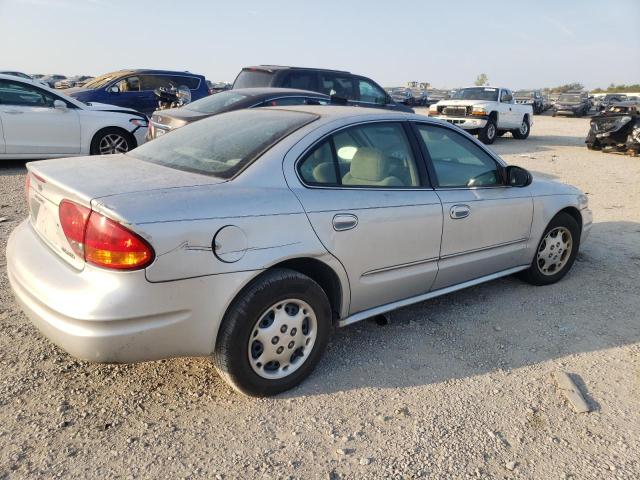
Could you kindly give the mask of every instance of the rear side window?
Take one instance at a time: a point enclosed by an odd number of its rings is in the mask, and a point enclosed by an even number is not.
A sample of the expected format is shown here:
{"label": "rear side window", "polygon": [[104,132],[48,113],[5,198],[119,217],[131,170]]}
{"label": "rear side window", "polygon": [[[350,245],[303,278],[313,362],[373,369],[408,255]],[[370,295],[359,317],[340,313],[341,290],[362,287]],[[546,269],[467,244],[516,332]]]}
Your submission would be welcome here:
{"label": "rear side window", "polygon": [[256,70],[242,70],[236,79],[233,85],[234,89],[244,88],[267,87],[271,86],[271,82],[273,77],[273,73]]}
{"label": "rear side window", "polygon": [[280,110],[256,109],[249,109],[220,114],[198,121],[169,133],[151,142],[146,143],[129,153],[133,157],[181,170],[212,175],[221,178],[229,178],[239,172],[272,146],[294,131],[317,119],[317,116],[309,113]]}
{"label": "rear side window", "polygon": [[287,88],[316,91],[315,79],[315,75],[313,72],[297,71],[293,71],[285,74],[280,86],[284,88]]}
{"label": "rear side window", "polygon": [[345,99],[351,100],[355,100],[352,77],[348,75],[344,75],[329,73],[320,73],[320,92],[330,96],[334,96]]}
{"label": "rear side window", "polygon": [[185,86],[191,90],[194,90],[198,88],[200,83],[200,79],[196,77],[176,75],[141,75],[140,78],[141,86],[141,90],[146,91],[152,91],[160,87],[170,88],[173,87],[177,88],[181,86]]}
{"label": "rear side window", "polygon": [[336,133],[318,145],[299,163],[298,171],[304,182],[310,185],[322,186],[398,188],[416,187],[420,186],[419,171],[408,139],[401,124],[384,122],[355,126]]}

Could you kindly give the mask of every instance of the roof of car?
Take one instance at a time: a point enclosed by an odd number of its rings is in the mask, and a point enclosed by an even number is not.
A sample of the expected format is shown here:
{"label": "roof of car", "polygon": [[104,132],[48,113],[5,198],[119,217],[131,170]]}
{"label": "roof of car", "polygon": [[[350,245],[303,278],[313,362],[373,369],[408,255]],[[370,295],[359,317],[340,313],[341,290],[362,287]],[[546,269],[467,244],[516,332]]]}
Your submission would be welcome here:
{"label": "roof of car", "polygon": [[259,65],[257,66],[253,66],[243,67],[242,71],[243,70],[253,70],[260,71],[273,72],[279,70],[293,70],[291,69],[300,70],[310,70],[332,72],[337,72],[341,73],[350,74],[350,72],[342,70],[320,68],[310,67],[297,67],[293,66],[271,65]]}
{"label": "roof of car", "polygon": [[99,76],[110,75],[126,75],[134,73],[139,74],[182,74],[191,75],[199,77],[204,77],[202,75],[187,71],[158,70],[154,69],[123,69],[117,71],[109,72]]}
{"label": "roof of car", "polygon": [[321,93],[307,90],[283,88],[261,87],[255,87],[251,88],[243,88],[227,90],[225,92],[239,92],[247,94],[251,96],[267,95],[274,94],[292,96],[299,95],[319,97],[330,99],[328,95]]}

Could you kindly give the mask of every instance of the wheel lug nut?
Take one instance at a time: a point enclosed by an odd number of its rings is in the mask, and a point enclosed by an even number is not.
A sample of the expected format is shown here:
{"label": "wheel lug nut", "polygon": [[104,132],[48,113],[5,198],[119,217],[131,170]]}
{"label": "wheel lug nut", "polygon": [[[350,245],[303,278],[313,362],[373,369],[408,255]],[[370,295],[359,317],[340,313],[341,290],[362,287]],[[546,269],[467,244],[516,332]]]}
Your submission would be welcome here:
{"label": "wheel lug nut", "polygon": [[289,341],[288,348],[291,349],[292,349],[295,344],[292,340],[290,343]]}
{"label": "wheel lug nut", "polygon": [[287,325],[282,325],[280,329],[281,333],[286,333],[287,329]]}
{"label": "wheel lug nut", "polygon": [[292,328],[290,334],[292,335],[290,336],[295,336],[297,332],[297,329],[296,328]]}
{"label": "wheel lug nut", "polygon": [[279,338],[278,336],[274,336],[271,341],[272,344],[275,345],[279,342]]}
{"label": "wheel lug nut", "polygon": [[278,347],[277,351],[276,349],[277,354],[281,354],[283,352],[284,348],[285,347],[281,346],[279,347]]}

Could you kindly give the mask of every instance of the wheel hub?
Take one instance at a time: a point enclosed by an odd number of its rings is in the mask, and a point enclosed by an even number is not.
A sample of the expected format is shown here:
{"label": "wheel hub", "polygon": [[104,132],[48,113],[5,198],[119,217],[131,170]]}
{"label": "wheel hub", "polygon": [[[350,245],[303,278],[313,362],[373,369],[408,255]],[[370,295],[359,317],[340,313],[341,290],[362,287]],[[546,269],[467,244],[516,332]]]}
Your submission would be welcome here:
{"label": "wheel hub", "polygon": [[540,244],[537,254],[536,260],[539,270],[543,275],[550,276],[555,274],[562,270],[567,263],[572,251],[572,236],[570,231],[564,227],[557,227],[548,232]]}
{"label": "wheel hub", "polygon": [[264,378],[273,379],[283,378],[291,374],[303,365],[313,348],[317,335],[317,320],[314,310],[304,301],[297,299],[288,299],[276,303],[269,307],[256,322],[252,330],[248,343],[248,356],[250,364],[255,373]]}
{"label": "wheel hub", "polygon": [[101,155],[113,154],[120,153],[126,153],[129,149],[128,143],[126,139],[122,135],[114,134],[108,134],[103,137],[100,141],[99,146],[99,151]]}

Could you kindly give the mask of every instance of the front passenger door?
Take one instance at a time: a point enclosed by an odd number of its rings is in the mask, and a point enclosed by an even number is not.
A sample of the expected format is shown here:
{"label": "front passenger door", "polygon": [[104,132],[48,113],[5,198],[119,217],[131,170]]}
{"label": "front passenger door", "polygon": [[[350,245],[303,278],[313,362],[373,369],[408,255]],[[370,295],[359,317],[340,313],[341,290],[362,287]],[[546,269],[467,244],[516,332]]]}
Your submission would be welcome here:
{"label": "front passenger door", "polygon": [[533,215],[533,202],[529,187],[521,188],[506,186],[503,177],[503,166],[473,140],[451,128],[427,124],[417,124],[417,131],[428,158],[430,173],[443,207],[443,231],[438,274],[433,288],[438,289],[529,263],[526,253]]}
{"label": "front passenger door", "polygon": [[514,109],[513,95],[508,89],[502,89],[500,99],[500,111],[499,124],[498,128],[502,129],[520,127],[520,120],[517,113]]}

